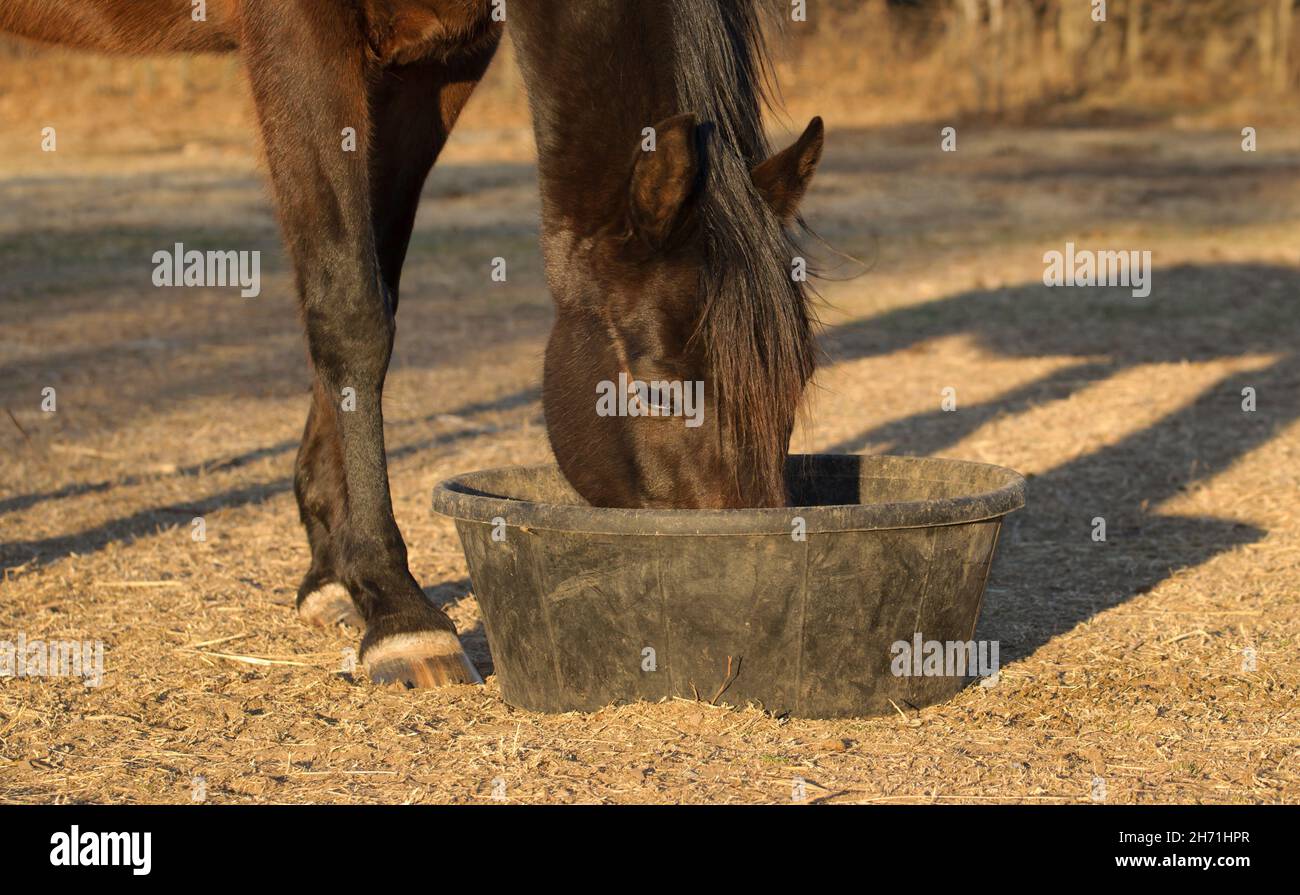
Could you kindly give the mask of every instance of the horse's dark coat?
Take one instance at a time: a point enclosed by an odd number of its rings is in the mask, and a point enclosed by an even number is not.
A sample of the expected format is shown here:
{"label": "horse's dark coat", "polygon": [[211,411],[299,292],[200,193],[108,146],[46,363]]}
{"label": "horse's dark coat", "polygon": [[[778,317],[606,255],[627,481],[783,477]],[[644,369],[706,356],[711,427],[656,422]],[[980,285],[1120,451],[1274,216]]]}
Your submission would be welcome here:
{"label": "horse's dark coat", "polygon": [[[813,367],[813,339],[803,286],[789,277],[795,250],[785,231],[821,154],[820,120],[790,149],[769,159],[760,114],[765,60],[756,0],[593,0],[577,3],[511,0],[505,7],[528,89],[538,145],[546,271],[558,312],[545,359],[543,396],[552,447],[575,488],[593,504],[706,508],[780,504],[784,499],[782,467],[799,400]],[[392,516],[380,400],[392,347],[400,277],[422,184],[502,36],[488,0],[208,0],[206,21],[194,22],[190,0],[3,0],[0,29],[46,41],[121,52],[240,50],[247,64],[285,240],[294,268],[316,385],[296,467],[295,488],[313,562],[300,587],[299,603],[329,583],[343,583],[367,624],[361,658],[384,643],[383,678],[419,685],[469,680],[464,660],[426,632],[455,630],[409,574],[405,544]],[[676,419],[597,416],[597,385],[624,373],[638,380],[704,381],[706,424],[692,429]],[[357,151],[340,151],[343,129],[356,129]],[[355,411],[340,410],[340,395],[355,389]],[[654,127],[655,151],[642,148],[648,127]]]}

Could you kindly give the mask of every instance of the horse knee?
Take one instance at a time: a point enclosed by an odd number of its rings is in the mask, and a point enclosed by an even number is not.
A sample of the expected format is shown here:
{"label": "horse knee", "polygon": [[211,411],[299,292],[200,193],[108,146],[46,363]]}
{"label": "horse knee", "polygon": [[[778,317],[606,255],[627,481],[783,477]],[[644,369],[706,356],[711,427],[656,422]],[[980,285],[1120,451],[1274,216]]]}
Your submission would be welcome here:
{"label": "horse knee", "polygon": [[377,297],[369,301],[327,303],[324,307],[311,303],[306,303],[305,322],[309,349],[318,372],[326,376],[344,373],[359,380],[353,387],[374,386],[381,382],[390,360],[396,328],[395,318],[388,307],[386,298]]}

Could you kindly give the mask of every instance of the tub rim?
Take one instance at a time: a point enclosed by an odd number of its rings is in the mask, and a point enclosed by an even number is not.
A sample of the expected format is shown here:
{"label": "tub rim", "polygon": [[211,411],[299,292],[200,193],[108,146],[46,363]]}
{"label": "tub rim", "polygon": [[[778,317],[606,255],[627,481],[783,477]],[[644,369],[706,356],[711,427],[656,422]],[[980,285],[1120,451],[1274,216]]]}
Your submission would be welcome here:
{"label": "tub rim", "polygon": [[439,482],[433,489],[433,510],[456,520],[489,524],[499,517],[510,527],[599,535],[668,536],[791,535],[794,517],[803,517],[807,533],[889,530],[967,524],[999,518],[1024,506],[1025,478],[1014,470],[998,465],[956,459],[891,455],[811,454],[790,456],[788,464],[817,463],[829,470],[823,477],[862,478],[860,474],[833,475],[836,467],[847,469],[850,463],[878,465],[884,470],[919,464],[932,470],[979,472],[995,482],[988,490],[952,498],[878,503],[718,510],[634,509],[537,502],[500,496],[481,489],[492,476],[507,474],[558,472],[555,464],[496,467],[457,475]]}

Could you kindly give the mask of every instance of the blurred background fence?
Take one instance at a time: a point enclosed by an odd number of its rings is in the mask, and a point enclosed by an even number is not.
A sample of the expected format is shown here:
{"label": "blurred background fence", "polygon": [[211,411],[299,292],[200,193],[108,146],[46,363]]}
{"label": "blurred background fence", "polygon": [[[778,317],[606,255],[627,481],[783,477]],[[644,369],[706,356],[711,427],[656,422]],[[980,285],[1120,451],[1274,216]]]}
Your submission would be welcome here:
{"label": "blurred background fence", "polygon": [[844,103],[891,100],[896,112],[917,115],[976,113],[1023,117],[1062,103],[1088,99],[1101,104],[1143,102],[1176,107],[1290,93],[1300,79],[1296,0],[1112,0],[1104,4],[1081,0],[810,0],[809,28],[790,28],[797,55],[813,54],[821,64],[799,66],[803,72],[822,70],[828,75],[819,85],[790,85],[796,90],[829,92]]}
{"label": "blurred background fence", "polygon": [[[841,125],[930,120],[944,116],[984,116],[1021,122],[1057,116],[1064,110],[1122,108],[1167,112],[1246,102],[1264,111],[1293,110],[1300,81],[1300,0],[1073,0],[806,0],[806,21],[790,22],[777,46],[783,94],[792,111],[825,113]],[[92,115],[105,100],[124,96],[167,119],[189,107],[202,106],[206,123],[221,126],[246,111],[245,86],[235,57],[118,58],[43,47],[0,36],[0,113],[49,114],[72,111]],[[507,50],[497,61],[475,104],[479,125],[516,126],[527,122],[513,55]],[[796,4],[790,0],[768,0],[789,20]]]}

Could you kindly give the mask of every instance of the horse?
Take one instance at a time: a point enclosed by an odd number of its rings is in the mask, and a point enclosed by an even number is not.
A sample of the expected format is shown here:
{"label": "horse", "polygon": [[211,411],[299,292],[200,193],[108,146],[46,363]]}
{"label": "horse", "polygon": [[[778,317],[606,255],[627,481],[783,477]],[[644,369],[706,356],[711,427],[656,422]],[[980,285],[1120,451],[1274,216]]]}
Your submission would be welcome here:
{"label": "horse", "polygon": [[[423,183],[507,29],[516,48],[533,121],[541,197],[541,249],[556,315],[544,355],[542,400],[549,442],[562,472],[582,498],[596,506],[724,509],[784,504],[784,465],[798,407],[815,365],[814,319],[803,279],[793,275],[798,207],[822,155],[824,124],[815,117],[796,143],[772,154],[761,124],[773,81],[759,0],[507,0],[3,0],[0,31],[40,41],[118,53],[239,52],[246,66],[282,234],[292,265],[313,378],[312,399],[295,465],[294,489],[312,557],[297,594],[297,614],[309,624],[364,628],[360,657],[373,681],[421,688],[482,681],[446,615],[430,603],[408,567],[407,548],[393,516],[387,473],[381,396],[394,338],[400,277]],[[665,416],[598,414],[593,394],[612,381],[707,383],[702,425],[684,426]],[[355,128],[356,151],[341,151],[340,133]],[[340,408],[345,388],[355,406]]]}

